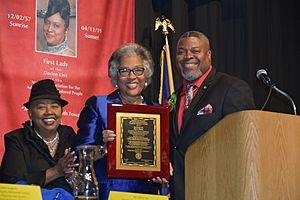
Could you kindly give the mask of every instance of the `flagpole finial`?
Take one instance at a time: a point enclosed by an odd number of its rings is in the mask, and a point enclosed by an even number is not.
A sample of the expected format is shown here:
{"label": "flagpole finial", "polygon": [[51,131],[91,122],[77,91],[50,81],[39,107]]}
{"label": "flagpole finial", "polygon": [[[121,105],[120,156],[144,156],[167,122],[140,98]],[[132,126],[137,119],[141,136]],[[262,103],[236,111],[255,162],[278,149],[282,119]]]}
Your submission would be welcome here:
{"label": "flagpole finial", "polygon": [[155,23],[155,31],[159,29],[159,27],[163,26],[162,27],[162,34],[166,36],[169,34],[168,28],[172,30],[174,33],[175,31],[175,29],[170,20],[165,18],[165,16],[162,16],[161,20],[159,17],[156,18]]}

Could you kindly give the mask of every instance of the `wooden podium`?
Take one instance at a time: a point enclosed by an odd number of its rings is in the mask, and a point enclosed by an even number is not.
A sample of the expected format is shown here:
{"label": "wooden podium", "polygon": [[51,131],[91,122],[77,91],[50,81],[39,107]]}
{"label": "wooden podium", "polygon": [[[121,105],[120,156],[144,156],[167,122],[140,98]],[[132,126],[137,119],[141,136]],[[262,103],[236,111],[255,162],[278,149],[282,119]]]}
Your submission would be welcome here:
{"label": "wooden podium", "polygon": [[242,111],[227,116],[214,126],[209,131],[190,146],[186,153],[185,162],[185,200],[300,200],[300,116],[260,111]]}

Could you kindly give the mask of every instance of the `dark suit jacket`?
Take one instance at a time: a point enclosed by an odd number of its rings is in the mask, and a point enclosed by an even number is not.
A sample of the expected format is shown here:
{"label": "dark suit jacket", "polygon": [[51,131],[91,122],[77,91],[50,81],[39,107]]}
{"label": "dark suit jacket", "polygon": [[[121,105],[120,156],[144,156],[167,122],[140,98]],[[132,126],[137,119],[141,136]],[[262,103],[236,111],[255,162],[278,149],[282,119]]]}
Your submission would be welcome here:
{"label": "dark suit jacket", "polygon": [[64,178],[65,177],[58,178],[47,184],[45,184],[46,170],[56,165],[57,161],[64,155],[64,150],[69,147],[70,147],[75,138],[75,131],[70,127],[61,125],[58,127],[59,139],[58,149],[54,157],[51,156],[47,146],[35,133],[33,129],[30,127],[28,122],[26,122],[23,128],[17,129],[9,133],[5,134],[4,138],[5,142],[5,151],[1,166],[1,182],[12,183],[22,180],[28,182],[28,184],[34,184],[49,189],[56,187],[59,187],[71,192],[69,185]]}
{"label": "dark suit jacket", "polygon": [[[170,114],[170,127],[171,149],[171,160],[174,170],[173,176],[171,179],[171,193],[174,199],[179,200],[183,200],[185,195],[185,187],[184,165],[185,153],[188,148],[193,142],[204,134],[207,130],[213,126],[226,115],[232,113],[243,110],[255,109],[255,106],[251,90],[247,83],[241,80],[225,74],[217,72],[213,69],[204,81],[192,101],[187,111],[185,111],[180,132],[178,134],[178,122],[177,118],[179,105],[180,94],[180,90],[176,91],[177,99],[176,108]],[[213,111],[211,114],[197,115],[197,111],[209,104],[213,107]]]}

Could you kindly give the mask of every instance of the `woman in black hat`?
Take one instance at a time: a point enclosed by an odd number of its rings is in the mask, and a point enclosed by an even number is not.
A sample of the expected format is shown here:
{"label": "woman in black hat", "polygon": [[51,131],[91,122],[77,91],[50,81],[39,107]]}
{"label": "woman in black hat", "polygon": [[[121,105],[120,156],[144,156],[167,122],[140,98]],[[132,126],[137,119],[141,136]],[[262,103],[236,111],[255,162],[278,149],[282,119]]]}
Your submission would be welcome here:
{"label": "woman in black hat", "polygon": [[49,79],[36,82],[32,87],[29,100],[24,105],[28,110],[30,120],[23,123],[23,127],[6,134],[4,137],[5,143],[5,151],[1,166],[1,182],[12,183],[22,180],[28,182],[28,184],[34,184],[49,189],[59,187],[71,192],[71,189],[64,176],[71,174],[73,168],[77,166],[74,162],[76,158],[70,148],[74,140],[75,134],[74,130],[68,126],[61,125],[63,107],[69,103],[65,100],[61,99],[59,92],[55,86],[54,82]]}

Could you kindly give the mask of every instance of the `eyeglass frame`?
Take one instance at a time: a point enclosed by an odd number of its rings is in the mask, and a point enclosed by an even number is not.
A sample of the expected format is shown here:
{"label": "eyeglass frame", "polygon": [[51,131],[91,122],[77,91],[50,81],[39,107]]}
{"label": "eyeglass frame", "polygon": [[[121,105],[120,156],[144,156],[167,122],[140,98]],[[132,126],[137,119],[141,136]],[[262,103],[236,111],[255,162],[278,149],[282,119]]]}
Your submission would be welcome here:
{"label": "eyeglass frame", "polygon": [[[144,74],[145,70],[145,68],[143,67],[137,67],[133,68],[125,67],[120,67],[118,70],[119,75],[125,77],[125,76],[129,76],[131,72],[136,76],[140,76]],[[137,70],[141,70],[141,74],[135,74],[140,71],[135,71]],[[126,71],[121,71],[124,70]]]}

